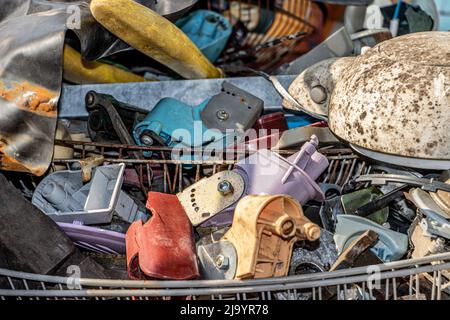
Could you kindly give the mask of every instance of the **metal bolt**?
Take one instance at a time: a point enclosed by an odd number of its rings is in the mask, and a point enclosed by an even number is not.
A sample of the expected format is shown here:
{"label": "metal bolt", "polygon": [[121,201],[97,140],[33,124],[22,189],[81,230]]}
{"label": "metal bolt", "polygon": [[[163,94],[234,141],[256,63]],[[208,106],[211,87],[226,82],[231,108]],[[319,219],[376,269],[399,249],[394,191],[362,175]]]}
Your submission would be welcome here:
{"label": "metal bolt", "polygon": [[227,111],[223,110],[219,110],[218,112],[217,110],[216,116],[221,120],[227,120],[229,117],[229,113]]}
{"label": "metal bolt", "polygon": [[91,92],[88,92],[85,98],[85,101],[88,106],[92,105],[93,103],[94,105],[95,99],[95,93]]}
{"label": "metal bolt", "polygon": [[327,93],[325,88],[321,85],[317,85],[312,88],[311,87],[310,95],[312,100],[316,103],[321,104],[325,102],[327,98]]}
{"label": "metal bolt", "polygon": [[229,258],[222,255],[218,255],[215,260],[216,267],[222,270],[227,270],[229,267]]}
{"label": "metal bolt", "polygon": [[150,136],[146,135],[142,135],[140,141],[141,139],[141,141],[144,145],[149,146],[153,145],[154,141],[153,140]]}
{"label": "metal bolt", "polygon": [[228,181],[226,180],[222,180],[218,185],[218,191],[223,195],[227,195],[233,193],[233,188],[232,184]]}

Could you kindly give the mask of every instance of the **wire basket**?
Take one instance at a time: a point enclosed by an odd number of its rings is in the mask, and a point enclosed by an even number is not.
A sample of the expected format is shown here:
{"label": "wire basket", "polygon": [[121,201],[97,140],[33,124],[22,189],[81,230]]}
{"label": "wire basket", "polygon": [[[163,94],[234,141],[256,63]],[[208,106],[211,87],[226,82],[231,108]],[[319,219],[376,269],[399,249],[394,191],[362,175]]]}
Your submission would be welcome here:
{"label": "wire basket", "polygon": [[0,299],[4,300],[9,298],[33,300],[86,299],[104,300],[109,299],[139,300],[179,298],[197,300],[324,300],[332,299],[339,300],[427,300],[440,300],[449,297],[444,293],[448,286],[446,275],[450,267],[450,252],[417,259],[406,260],[366,267],[294,276],[240,281],[236,280],[222,280],[160,281],[116,280],[86,279],[40,275],[0,269]]}
{"label": "wire basket", "polygon": [[[299,49],[303,53],[309,50],[309,46],[303,46],[303,41],[313,35],[317,35],[317,31],[321,28],[322,19],[318,18],[322,16],[322,12],[317,5],[308,0],[239,0],[235,1],[217,0],[206,0],[206,8],[221,13],[235,26],[241,24],[245,30],[245,36],[237,45],[246,52],[244,61],[250,67],[269,72],[282,63],[289,62],[288,54]],[[233,47],[227,51],[223,60],[228,61],[237,48]],[[237,55],[240,59],[244,57]]]}
{"label": "wire basket", "polygon": [[[254,151],[246,149],[238,149],[226,150],[221,154],[216,154],[209,160],[173,160],[169,158],[172,148],[159,146],[147,147],[118,144],[74,141],[56,140],[56,145],[74,148],[76,152],[76,157],[72,159],[53,159],[53,166],[64,164],[68,166],[92,155],[101,156],[105,163],[124,163],[130,166],[134,166],[139,174],[139,182],[143,191],[147,192],[152,184],[151,178],[155,178],[155,171],[159,166],[161,170],[159,176],[163,181],[163,192],[170,193],[179,192],[204,177],[210,176],[220,171],[231,169],[238,160]],[[371,173],[371,165],[354,154],[351,149],[345,148],[327,147],[319,150],[322,154],[326,155],[330,163],[326,172],[319,178],[319,182],[343,186],[354,176]],[[138,159],[131,159],[128,155],[131,151],[142,155],[146,152],[153,152],[153,157],[149,159],[142,157]],[[190,171],[195,170],[194,180],[189,181],[183,178],[187,165]],[[281,155],[292,155],[300,150],[275,150]],[[189,152],[202,152],[203,150],[193,149]]]}
{"label": "wire basket", "polygon": [[[226,280],[150,281],[90,279],[41,275],[0,269],[0,299],[29,299],[33,300],[86,299],[104,300],[109,299],[139,300],[166,299],[219,300],[344,300],[373,300],[422,299],[439,300],[447,298],[450,293],[448,286],[450,263],[450,253],[443,253],[416,259],[411,259],[382,264],[343,270],[305,274],[285,277],[249,280]],[[71,165],[93,155],[102,156],[105,163],[124,163],[137,169],[141,187],[148,190],[152,183],[150,178],[155,178],[155,171],[161,168],[160,173],[165,192],[176,193],[202,178],[223,170],[230,170],[238,159],[238,155],[252,153],[248,150],[232,150],[237,158],[229,160],[171,160],[167,154],[172,149],[168,147],[142,147],[129,145],[57,140],[56,145],[74,148],[76,156],[72,159],[55,159],[53,165]],[[329,147],[318,150],[328,157],[330,165],[317,181],[343,186],[355,176],[370,173],[373,167],[346,148]],[[142,154],[151,150],[155,156],[151,159],[129,159],[131,152]],[[186,164],[195,172],[195,178],[190,181],[183,179]],[[299,150],[277,150],[281,155],[290,155]]]}

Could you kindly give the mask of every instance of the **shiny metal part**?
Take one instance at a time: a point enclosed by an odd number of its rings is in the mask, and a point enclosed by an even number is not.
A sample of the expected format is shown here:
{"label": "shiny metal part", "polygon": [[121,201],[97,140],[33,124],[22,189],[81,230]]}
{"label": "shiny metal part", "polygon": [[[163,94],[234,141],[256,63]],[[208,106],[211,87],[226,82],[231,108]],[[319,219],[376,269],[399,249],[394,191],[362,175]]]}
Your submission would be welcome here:
{"label": "shiny metal part", "polygon": [[219,241],[203,245],[197,245],[197,252],[202,279],[214,280],[225,279],[234,279],[237,267],[237,253],[232,243],[228,241]]}
{"label": "shiny metal part", "polygon": [[450,192],[450,185],[436,180],[435,179],[417,178],[409,176],[398,175],[392,174],[373,174],[369,175],[365,175],[359,176],[354,179],[355,182],[369,182],[375,185],[384,185],[390,182],[395,183],[401,183],[413,186],[421,187],[421,189],[427,191],[431,192],[435,192],[439,190]]}

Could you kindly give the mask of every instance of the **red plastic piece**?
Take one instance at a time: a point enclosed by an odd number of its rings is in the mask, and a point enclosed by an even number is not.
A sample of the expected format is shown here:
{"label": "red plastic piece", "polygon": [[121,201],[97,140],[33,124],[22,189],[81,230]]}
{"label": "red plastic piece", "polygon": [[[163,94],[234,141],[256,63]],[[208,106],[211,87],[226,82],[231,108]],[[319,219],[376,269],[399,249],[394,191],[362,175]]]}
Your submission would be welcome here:
{"label": "red plastic piece", "polygon": [[136,221],[130,227],[126,235],[126,241],[128,274],[130,279],[158,279],[185,280],[199,278],[199,272],[192,226],[187,216],[176,195],[153,192],[149,192],[147,203],[147,207],[152,211],[153,216],[144,226],[142,221]]}
{"label": "red plastic piece", "polygon": [[[257,120],[253,127],[257,132],[258,137],[272,134],[272,130],[278,130],[280,136],[284,131],[288,130],[288,125],[285,116],[282,112],[276,112],[270,114],[264,115]],[[258,130],[265,129],[267,130],[265,134],[261,134]]]}

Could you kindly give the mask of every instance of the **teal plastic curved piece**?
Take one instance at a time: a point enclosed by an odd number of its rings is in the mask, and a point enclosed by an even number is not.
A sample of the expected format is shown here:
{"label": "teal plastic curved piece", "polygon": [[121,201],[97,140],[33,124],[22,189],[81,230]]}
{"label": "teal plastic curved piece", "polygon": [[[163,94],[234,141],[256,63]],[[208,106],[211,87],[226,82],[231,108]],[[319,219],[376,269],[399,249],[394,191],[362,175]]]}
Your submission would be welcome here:
{"label": "teal plastic curved piece", "polygon": [[232,26],[226,18],[219,14],[212,11],[204,10],[198,10],[177,21],[176,24],[194,43],[211,62],[215,62],[218,58],[224,49],[232,32]]}
{"label": "teal plastic curved piece", "polygon": [[382,261],[386,262],[399,260],[404,256],[408,249],[408,236],[404,234],[388,229],[368,219],[353,215],[341,214],[337,216],[337,221],[334,239],[339,252],[340,254],[356,239],[367,230],[371,230],[375,232],[379,235],[379,240],[370,250],[379,257]]}
{"label": "teal plastic curved piece", "polygon": [[195,106],[191,106],[172,98],[163,98],[152,110],[143,121],[136,125],[133,131],[133,137],[138,145],[144,145],[141,141],[141,135],[146,131],[153,131],[166,141],[167,146],[183,145],[188,148],[193,147],[200,147],[204,144],[216,139],[222,138],[222,134],[218,137],[205,137],[204,134],[208,129],[203,124],[200,117],[200,113],[206,106],[210,99],[206,100],[199,105]]}

